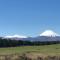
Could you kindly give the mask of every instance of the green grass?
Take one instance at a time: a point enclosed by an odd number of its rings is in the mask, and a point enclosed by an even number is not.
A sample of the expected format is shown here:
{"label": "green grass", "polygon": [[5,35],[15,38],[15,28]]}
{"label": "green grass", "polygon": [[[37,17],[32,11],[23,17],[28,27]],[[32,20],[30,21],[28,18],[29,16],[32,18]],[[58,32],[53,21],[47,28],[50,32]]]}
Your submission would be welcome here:
{"label": "green grass", "polygon": [[26,53],[25,52],[38,53],[49,55],[60,55],[60,44],[54,44],[56,45],[51,45],[39,46],[24,46],[16,47],[4,48],[0,48],[0,55],[4,55],[13,54],[17,53],[16,54]]}

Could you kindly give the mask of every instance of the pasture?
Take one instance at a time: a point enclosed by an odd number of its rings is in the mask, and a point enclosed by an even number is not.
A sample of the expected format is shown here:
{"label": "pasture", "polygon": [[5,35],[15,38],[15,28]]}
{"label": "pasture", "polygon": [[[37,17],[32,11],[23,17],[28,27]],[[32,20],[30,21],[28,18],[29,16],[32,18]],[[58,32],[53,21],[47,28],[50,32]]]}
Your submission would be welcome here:
{"label": "pasture", "polygon": [[[60,44],[53,44],[55,45],[50,45],[36,46],[25,46],[15,47],[1,48],[0,49],[0,60],[9,60],[9,59],[11,60],[29,60],[29,59],[17,59],[16,56],[22,57],[23,55],[24,57],[27,56],[30,58],[32,57],[35,58],[38,56],[42,57],[49,56],[55,56],[53,57],[59,56],[59,59],[58,60],[60,59]],[[14,58],[16,59],[10,59],[12,57],[15,56]],[[30,60],[34,60],[35,59],[31,59]],[[53,59],[55,60],[57,58]],[[50,60],[48,59],[46,59],[46,60]],[[41,60],[43,60],[42,58]],[[7,58],[7,56],[8,56],[8,57]],[[10,56],[11,57],[9,57],[9,56]],[[2,58],[1,59],[1,57],[2,57]],[[4,56],[4,59],[3,58]],[[37,60],[38,59],[36,59],[36,60]],[[45,60],[45,59],[44,59],[44,60]]]}

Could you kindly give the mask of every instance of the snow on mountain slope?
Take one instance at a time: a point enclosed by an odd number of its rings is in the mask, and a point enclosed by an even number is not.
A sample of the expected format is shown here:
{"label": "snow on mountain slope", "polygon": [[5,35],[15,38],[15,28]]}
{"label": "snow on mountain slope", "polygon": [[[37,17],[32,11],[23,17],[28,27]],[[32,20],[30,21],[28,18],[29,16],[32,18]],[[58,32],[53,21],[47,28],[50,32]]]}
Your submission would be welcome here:
{"label": "snow on mountain slope", "polygon": [[41,36],[45,36],[52,37],[58,36],[60,35],[51,30],[47,30],[45,31],[39,35]]}
{"label": "snow on mountain slope", "polygon": [[12,36],[5,36],[5,38],[29,38],[26,36],[22,36],[18,35],[14,35]]}
{"label": "snow on mountain slope", "polygon": [[8,36],[3,37],[5,38],[10,39],[14,40],[12,39],[19,40],[23,40],[36,41],[55,41],[59,40],[60,42],[60,35],[51,30],[47,30],[45,31],[38,36],[34,37],[31,37],[18,35]]}

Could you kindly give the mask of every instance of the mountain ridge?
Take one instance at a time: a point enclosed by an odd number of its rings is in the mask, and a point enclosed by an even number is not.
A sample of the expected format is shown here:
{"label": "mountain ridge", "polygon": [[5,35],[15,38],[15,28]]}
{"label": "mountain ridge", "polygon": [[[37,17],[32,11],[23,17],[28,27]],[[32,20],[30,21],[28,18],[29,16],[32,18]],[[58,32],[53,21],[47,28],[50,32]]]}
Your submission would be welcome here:
{"label": "mountain ridge", "polygon": [[23,36],[19,35],[7,36],[3,37],[6,39],[11,39],[14,40],[12,39],[17,40],[22,40],[35,41],[58,41],[56,40],[60,41],[60,35],[51,30],[47,30],[45,31],[38,36],[34,37]]}

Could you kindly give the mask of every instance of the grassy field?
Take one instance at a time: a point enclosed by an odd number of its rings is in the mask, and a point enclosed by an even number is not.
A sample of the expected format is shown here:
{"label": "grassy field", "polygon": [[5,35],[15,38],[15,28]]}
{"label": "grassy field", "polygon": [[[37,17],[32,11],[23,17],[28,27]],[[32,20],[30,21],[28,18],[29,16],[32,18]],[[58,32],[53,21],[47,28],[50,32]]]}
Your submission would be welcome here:
{"label": "grassy field", "polygon": [[[19,56],[25,53],[27,54],[27,56],[32,57],[33,56],[35,58],[36,56],[42,56],[43,57],[43,56],[59,56],[59,59],[58,60],[60,59],[60,44],[55,44],[55,45],[44,45],[44,46],[20,46],[20,47],[0,48],[0,56],[5,56],[5,58],[6,58],[6,56],[9,56],[9,55],[15,55],[16,58],[16,55],[19,55]],[[25,59],[10,59],[10,60],[25,60]],[[0,60],[9,60],[9,58],[8,59],[2,59],[3,57]],[[34,59],[31,59],[31,60],[34,60]],[[46,59],[46,60],[49,60],[49,59]],[[29,60],[29,59],[26,59]],[[43,60],[43,59],[40,59]],[[50,57],[50,58],[52,58]],[[38,60],[36,59],[36,60]],[[10,57],[11,57],[11,56]],[[45,60],[45,59],[44,59]],[[54,59],[55,60],[55,59]]]}
{"label": "grassy field", "polygon": [[47,54],[60,55],[60,44],[56,44],[54,45],[50,45],[38,46],[24,46],[16,47],[4,48],[0,48],[0,55],[13,54],[18,53],[16,54],[21,53],[19,54],[26,52],[38,53]]}

